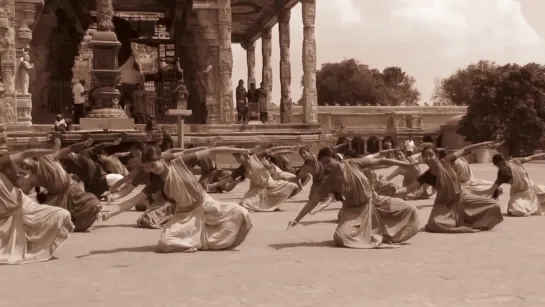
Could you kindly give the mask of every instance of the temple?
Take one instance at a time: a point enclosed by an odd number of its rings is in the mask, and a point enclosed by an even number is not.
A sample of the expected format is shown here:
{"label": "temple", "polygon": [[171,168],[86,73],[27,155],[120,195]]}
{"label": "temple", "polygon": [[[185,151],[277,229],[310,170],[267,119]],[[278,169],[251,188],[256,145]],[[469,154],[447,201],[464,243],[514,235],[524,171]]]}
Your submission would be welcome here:
{"label": "temple", "polygon": [[[3,80],[5,90],[2,106],[5,114],[14,114],[2,119],[8,125],[50,124],[56,114],[68,114],[72,106],[72,84],[85,79],[88,90],[103,83],[104,78],[118,78],[118,84],[110,84],[119,90],[118,100],[122,103],[127,100],[141,76],[145,75],[146,98],[159,123],[169,120],[164,111],[173,107],[173,90],[178,78],[178,70],[183,71],[183,78],[190,93],[187,106],[194,113],[188,124],[232,124],[236,117],[234,103],[234,87],[231,81],[233,64],[232,44],[240,44],[247,51],[248,83],[256,82],[255,43],[261,38],[263,65],[258,81],[263,81],[269,93],[273,91],[272,65],[280,65],[281,117],[283,123],[291,123],[291,117],[290,11],[297,3],[302,3],[301,23],[305,30],[302,57],[304,72],[304,89],[305,123],[317,122],[317,104],[315,83],[316,61],[316,47],[314,35],[315,11],[315,0],[112,0],[44,0],[16,0],[2,2],[4,16],[0,16],[0,26],[6,40],[12,39],[14,44],[7,44],[2,57],[2,76],[15,81]],[[100,59],[93,59],[97,52],[92,41],[96,33],[102,9],[113,5],[112,28],[119,44],[112,52],[116,53],[117,63],[108,67],[108,51],[103,50]],[[281,62],[277,64],[271,62],[272,47],[271,30],[278,22]],[[107,77],[92,72],[97,67],[120,70],[118,75]],[[28,53],[28,66],[20,62],[24,52]]]}

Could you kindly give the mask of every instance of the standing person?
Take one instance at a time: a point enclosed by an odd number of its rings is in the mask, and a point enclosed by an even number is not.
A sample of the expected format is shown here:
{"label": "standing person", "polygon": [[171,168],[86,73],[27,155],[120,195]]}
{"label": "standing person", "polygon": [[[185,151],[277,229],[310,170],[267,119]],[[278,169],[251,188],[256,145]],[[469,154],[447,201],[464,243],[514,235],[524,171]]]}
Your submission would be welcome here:
{"label": "standing person", "polygon": [[81,80],[75,84],[74,85],[72,89],[74,101],[74,120],[75,124],[80,124],[80,119],[85,116],[84,115],[84,109],[86,98],[87,91],[85,88],[86,83],[85,80]]}
{"label": "standing person", "polygon": [[236,100],[237,104],[236,104],[238,115],[238,122],[242,122],[244,123],[248,121],[248,105],[247,98],[248,94],[245,88],[244,87],[244,81],[240,79],[237,87],[236,90]]}
{"label": "standing person", "polygon": [[250,82],[249,88],[247,93],[248,111],[248,116],[249,120],[254,120],[258,119],[258,106],[259,98],[257,90],[256,85],[253,81],[251,84]]}
{"label": "standing person", "polygon": [[101,213],[100,218],[106,220],[127,210],[159,191],[172,205],[171,218],[162,233],[158,245],[159,251],[167,253],[174,252],[194,252],[200,250],[223,250],[235,248],[241,244],[245,239],[252,226],[248,211],[237,204],[218,202],[206,193],[202,186],[186,166],[186,162],[196,163],[195,161],[217,153],[244,153],[248,150],[226,147],[219,147],[203,150],[190,154],[177,153],[164,155],[156,147],[147,147],[142,157],[143,169],[150,174],[150,181],[142,192],[116,206],[112,212]]}
{"label": "standing person", "polygon": [[415,143],[412,138],[412,136],[409,136],[409,139],[405,141],[404,146],[405,151],[405,155],[408,157],[412,156],[414,153],[415,147]]}
{"label": "standing person", "polygon": [[266,123],[268,119],[268,93],[264,82],[260,82],[260,88],[257,90],[258,100],[260,119],[262,123]]}
{"label": "standing person", "polygon": [[167,126],[162,126],[163,138],[160,147],[162,152],[169,150],[173,148],[173,139],[171,135],[168,130]]}
{"label": "standing person", "polygon": [[144,87],[142,83],[138,83],[132,95],[133,106],[133,110],[132,114],[137,124],[145,124],[146,120],[147,110],[146,106],[145,91]]}
{"label": "standing person", "polygon": [[500,206],[497,201],[487,197],[472,194],[465,189],[459,179],[455,169],[455,160],[465,155],[474,149],[495,145],[497,142],[490,141],[471,145],[463,148],[442,158],[438,158],[435,148],[431,145],[425,146],[421,151],[423,162],[430,168],[425,172],[414,182],[409,185],[398,190],[395,196],[402,197],[421,188],[424,183],[436,188],[437,193],[431,213],[425,228],[427,232],[442,233],[471,233],[490,230],[503,221],[503,217]]}
{"label": "standing person", "polygon": [[37,149],[8,154],[0,157],[0,264],[24,264],[49,260],[62,244],[68,239],[74,228],[69,211],[62,208],[39,204],[28,196],[20,189],[16,187],[13,179],[7,178],[11,174],[15,176],[13,165],[25,159],[33,158],[50,153],[52,150],[43,150]]}

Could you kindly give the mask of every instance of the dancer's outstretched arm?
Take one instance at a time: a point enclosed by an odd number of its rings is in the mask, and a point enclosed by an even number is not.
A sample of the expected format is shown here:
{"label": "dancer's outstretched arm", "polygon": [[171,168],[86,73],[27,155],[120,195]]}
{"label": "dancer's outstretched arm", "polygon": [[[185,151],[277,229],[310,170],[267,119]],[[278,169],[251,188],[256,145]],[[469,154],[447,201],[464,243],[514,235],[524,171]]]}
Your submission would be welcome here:
{"label": "dancer's outstretched arm", "polygon": [[536,160],[544,159],[545,157],[545,153],[541,153],[543,154],[538,154],[526,157],[517,158],[513,158],[516,160],[521,163],[525,163]]}
{"label": "dancer's outstretched arm", "polygon": [[17,164],[18,163],[26,159],[39,157],[47,154],[51,154],[53,150],[49,149],[31,149],[27,150],[21,151],[0,157],[0,167],[3,167],[11,163]]}
{"label": "dancer's outstretched arm", "polygon": [[448,155],[443,159],[445,159],[449,161],[453,161],[469,153],[473,150],[485,147],[492,147],[499,146],[505,142],[503,141],[490,141],[486,142],[483,142],[474,144],[467,146]]}
{"label": "dancer's outstretched arm", "polygon": [[415,165],[417,164],[405,161],[401,161],[393,159],[381,158],[372,158],[368,156],[364,156],[366,157],[346,160],[350,163],[355,163],[361,168],[367,168],[379,166],[410,166]]}
{"label": "dancer's outstretched arm", "polygon": [[114,141],[110,142],[106,142],[95,144],[92,146],[82,149],[79,153],[83,155],[88,156],[94,154],[100,153],[103,149],[119,145],[122,141],[122,137],[118,136]]}
{"label": "dancer's outstretched arm", "polygon": [[381,157],[383,157],[388,154],[394,152],[398,150],[399,149],[386,149],[388,150],[383,150],[378,152],[374,154],[369,154],[363,157],[366,158],[373,158],[377,159]]}
{"label": "dancer's outstretched arm", "polygon": [[148,198],[148,195],[143,191],[130,198],[125,200],[121,200],[118,204],[114,205],[113,210],[108,212],[101,212],[99,215],[99,220],[105,221],[114,216],[118,215],[123,212],[127,211],[131,209],[135,206]]}
{"label": "dancer's outstretched arm", "polygon": [[75,152],[75,153],[79,152],[85,148],[90,146],[94,143],[92,139],[88,139],[88,140],[84,142],[76,143],[67,147],[61,149],[54,153],[53,156],[54,159],[57,160],[61,159],[67,156],[71,153]]}
{"label": "dancer's outstretched arm", "polygon": [[250,150],[231,147],[223,146],[218,147],[209,148],[198,151],[193,153],[187,154],[182,153],[178,154],[166,154],[161,157],[168,161],[181,156],[185,163],[191,161],[195,159],[200,160],[206,157],[217,154],[248,154]]}

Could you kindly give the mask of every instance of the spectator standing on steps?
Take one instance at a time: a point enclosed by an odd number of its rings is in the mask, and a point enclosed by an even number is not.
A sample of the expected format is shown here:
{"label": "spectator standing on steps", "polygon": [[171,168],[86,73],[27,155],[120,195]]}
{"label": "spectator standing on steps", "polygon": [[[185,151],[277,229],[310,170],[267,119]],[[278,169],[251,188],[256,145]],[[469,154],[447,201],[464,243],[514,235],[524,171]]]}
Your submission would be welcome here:
{"label": "spectator standing on steps", "polygon": [[80,120],[84,115],[84,109],[87,91],[85,88],[85,84],[86,84],[85,80],[81,80],[75,84],[74,85],[72,89],[73,93],[74,101],[74,110],[73,108],[74,120],[75,124],[80,124]]}

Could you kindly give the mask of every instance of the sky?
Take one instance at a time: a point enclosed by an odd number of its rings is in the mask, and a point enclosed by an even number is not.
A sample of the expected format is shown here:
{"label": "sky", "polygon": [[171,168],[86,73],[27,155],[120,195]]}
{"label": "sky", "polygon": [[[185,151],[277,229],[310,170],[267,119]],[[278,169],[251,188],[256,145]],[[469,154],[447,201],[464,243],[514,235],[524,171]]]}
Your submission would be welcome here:
{"label": "sky", "polygon": [[[545,21],[543,17],[545,10],[545,0],[330,0],[317,0],[316,33],[318,69],[325,62],[337,62],[347,58],[353,58],[373,68],[382,69],[389,66],[399,66],[416,78],[417,86],[422,94],[421,103],[429,101],[436,79],[446,77],[458,69],[480,60],[491,60],[501,64],[511,62],[522,64],[533,62],[545,64]],[[300,98],[302,91],[300,84],[302,73],[302,27],[301,8],[299,4],[292,10],[291,29],[292,98],[295,102]],[[273,50],[272,54],[273,72],[273,101],[279,103],[280,97],[278,29],[276,25],[273,29]],[[247,80],[246,52],[238,45],[233,45],[233,83],[235,87],[239,79]],[[259,83],[261,79],[261,43],[259,39],[256,44],[256,76]]]}

